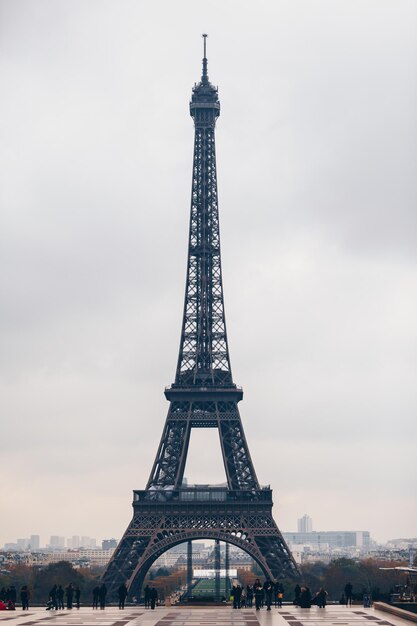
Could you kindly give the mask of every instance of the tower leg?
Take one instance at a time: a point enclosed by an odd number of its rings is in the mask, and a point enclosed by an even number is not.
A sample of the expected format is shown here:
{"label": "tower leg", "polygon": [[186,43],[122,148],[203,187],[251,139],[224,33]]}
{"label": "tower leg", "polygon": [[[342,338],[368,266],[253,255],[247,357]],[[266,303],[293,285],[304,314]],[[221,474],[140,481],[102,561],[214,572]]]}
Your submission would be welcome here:
{"label": "tower leg", "polygon": [[192,593],[192,541],[188,541],[187,544],[187,596],[188,600],[191,597]]}
{"label": "tower leg", "polygon": [[225,594],[226,600],[228,600],[230,595],[229,580],[230,559],[229,552],[229,545],[226,541],[225,546]]}
{"label": "tower leg", "polygon": [[220,600],[220,542],[217,538],[215,541],[214,558],[215,556],[215,599],[218,603]]}

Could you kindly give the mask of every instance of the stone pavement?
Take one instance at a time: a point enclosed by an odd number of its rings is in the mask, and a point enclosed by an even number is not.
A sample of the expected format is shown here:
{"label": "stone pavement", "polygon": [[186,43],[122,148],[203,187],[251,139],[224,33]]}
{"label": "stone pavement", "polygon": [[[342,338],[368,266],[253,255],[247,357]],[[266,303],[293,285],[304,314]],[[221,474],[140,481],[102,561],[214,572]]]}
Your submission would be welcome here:
{"label": "stone pavement", "polygon": [[122,611],[115,607],[109,607],[103,611],[87,608],[49,612],[42,608],[34,608],[25,613],[18,609],[14,612],[0,611],[0,626],[23,626],[225,626],[372,626],[410,626],[412,622],[372,609],[364,609],[359,606],[348,608],[340,606],[329,606],[324,609],[317,608],[303,609],[290,605],[279,610],[274,608],[269,612],[264,609],[257,611],[250,609],[234,610],[228,607],[204,607],[196,608],[174,607],[158,607],[154,611],[136,607],[129,607]]}

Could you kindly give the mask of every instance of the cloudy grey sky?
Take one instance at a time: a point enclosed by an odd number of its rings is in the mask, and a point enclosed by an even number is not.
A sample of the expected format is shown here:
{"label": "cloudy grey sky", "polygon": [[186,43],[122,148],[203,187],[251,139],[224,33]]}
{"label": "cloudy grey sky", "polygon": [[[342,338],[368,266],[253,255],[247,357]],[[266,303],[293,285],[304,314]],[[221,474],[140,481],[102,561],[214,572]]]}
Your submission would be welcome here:
{"label": "cloudy grey sky", "polygon": [[[146,485],[168,408],[162,389],[173,381],[179,341],[185,277],[193,139],[193,125],[187,109],[191,88],[201,73],[201,32],[208,32],[209,77],[219,88],[222,111],[217,127],[217,151],[226,313],[234,378],[246,391],[240,411],[259,480],[274,487],[274,516],[281,530],[295,530],[297,518],[308,512],[316,529],[369,529],[376,540],[417,535],[416,473],[417,165],[417,4],[411,0],[288,0],[234,1],[0,0],[0,217],[1,329],[0,543],[37,533],[45,543],[51,534],[120,537],[131,517],[131,490]],[[194,432],[186,473],[191,481],[208,482],[224,479],[215,431]]]}

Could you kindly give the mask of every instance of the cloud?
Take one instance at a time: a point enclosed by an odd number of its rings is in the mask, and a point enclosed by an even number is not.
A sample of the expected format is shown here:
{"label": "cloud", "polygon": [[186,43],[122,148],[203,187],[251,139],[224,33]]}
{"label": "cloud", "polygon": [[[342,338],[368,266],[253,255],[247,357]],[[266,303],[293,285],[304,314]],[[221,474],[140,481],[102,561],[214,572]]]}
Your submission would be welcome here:
{"label": "cloud", "polygon": [[[234,377],[246,390],[241,412],[257,474],[275,488],[277,524],[293,530],[296,518],[307,511],[324,530],[342,526],[370,530],[379,538],[412,534],[408,520],[416,518],[411,443],[415,441],[416,309],[416,194],[414,179],[417,157],[415,4],[366,1],[357,6],[349,2],[261,2],[255,11],[249,2],[212,3],[210,15],[201,3],[153,6],[127,1],[121,6],[112,1],[59,3],[2,3],[1,35],[2,41],[0,121],[2,170],[0,248],[0,381],[2,400],[2,493],[7,503],[0,543],[40,531],[46,541],[49,534],[121,535],[130,517],[130,491],[146,484],[168,409],[162,391],[174,378],[183,303],[192,158],[193,130],[187,109],[192,83],[200,78],[201,31],[209,31],[209,76],[219,89],[222,111],[216,135],[226,313]],[[195,436],[194,458],[201,461],[206,446]],[[58,510],[50,506],[51,495],[67,493]],[[207,469],[190,459],[190,472],[203,477]],[[397,514],[386,513],[387,486]],[[37,510],[29,521],[23,512]]]}

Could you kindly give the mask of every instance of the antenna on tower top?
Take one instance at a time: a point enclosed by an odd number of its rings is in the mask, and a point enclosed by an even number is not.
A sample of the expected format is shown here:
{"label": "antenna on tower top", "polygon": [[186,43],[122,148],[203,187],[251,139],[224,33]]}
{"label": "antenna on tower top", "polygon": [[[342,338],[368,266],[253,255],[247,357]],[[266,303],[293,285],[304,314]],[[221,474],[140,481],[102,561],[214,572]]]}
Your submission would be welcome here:
{"label": "antenna on tower top", "polygon": [[203,67],[202,82],[207,84],[208,80],[207,66],[206,49],[206,40],[208,36],[205,32],[202,36],[204,40],[204,48]]}

